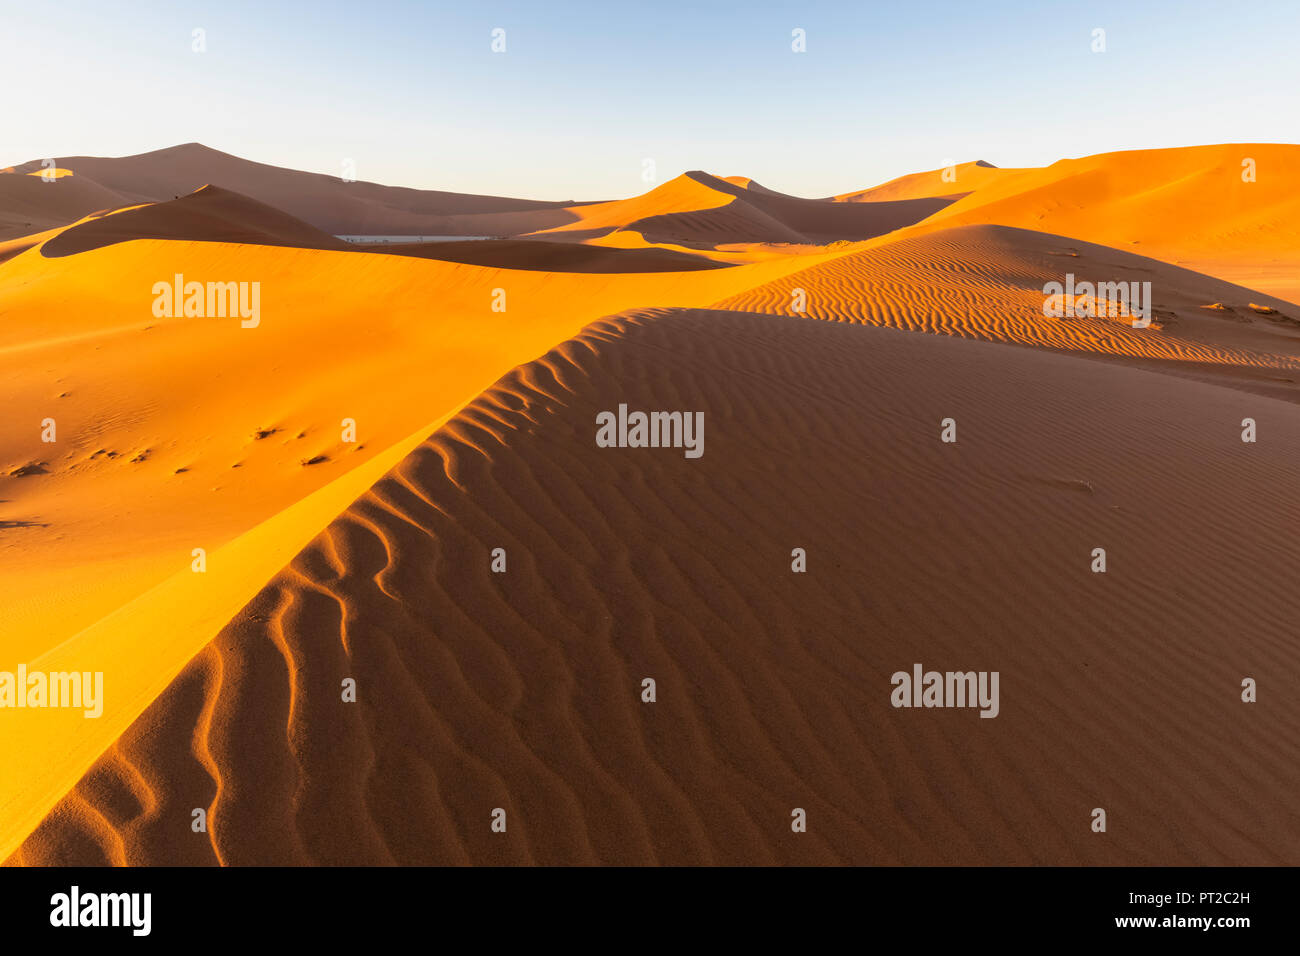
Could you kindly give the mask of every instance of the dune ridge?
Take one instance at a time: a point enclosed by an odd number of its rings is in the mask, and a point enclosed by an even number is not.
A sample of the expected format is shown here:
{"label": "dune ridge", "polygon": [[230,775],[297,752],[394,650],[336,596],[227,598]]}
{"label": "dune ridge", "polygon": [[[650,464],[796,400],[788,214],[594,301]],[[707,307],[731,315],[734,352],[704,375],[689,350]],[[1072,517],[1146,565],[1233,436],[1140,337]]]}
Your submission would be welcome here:
{"label": "dune ridge", "polygon": [[[36,183],[49,189],[69,187],[59,200],[67,204],[66,218],[48,222],[43,228],[66,224],[99,208],[176,199],[210,183],[272,206],[331,235],[373,234],[388,235],[500,234],[503,222],[514,225],[508,232],[529,231],[570,221],[573,217],[565,208],[573,203],[508,198],[388,186],[362,181],[344,181],[342,165],[337,176],[307,172],[250,161],[194,142],[126,157],[64,157],[56,162],[75,174],[54,184]],[[480,233],[467,222],[481,215],[495,219],[492,232]],[[79,192],[92,187],[113,201],[96,204]],[[14,167],[17,173],[41,170],[41,161],[36,160]],[[9,199],[3,190],[20,188],[0,176],[0,198]],[[54,192],[33,194],[47,202]]]}
{"label": "dune ridge", "polygon": [[824,243],[869,239],[918,222],[945,206],[949,200],[928,197],[885,202],[838,203],[789,196],[761,187],[742,177],[719,178],[702,171],[690,171],[637,197],[575,208],[575,221],[543,230],[538,235],[561,237],[567,234],[590,240],[620,230],[636,231],[655,242],[678,243]]}
{"label": "dune ridge", "polygon": [[870,202],[937,198],[955,201],[991,184],[1000,182],[1026,170],[1001,168],[979,160],[902,176],[876,186],[831,197],[834,202]]}
{"label": "dune ridge", "polygon": [[[869,324],[1099,355],[1111,358],[1177,364],[1185,370],[1220,376],[1236,371],[1243,383],[1264,377],[1264,387],[1293,393],[1300,367],[1300,309],[1272,299],[1278,310],[1273,316],[1253,313],[1248,304],[1260,294],[1201,274],[1111,248],[1032,231],[998,226],[981,225],[956,227],[877,242],[718,301],[717,308],[791,315],[802,301],[805,315],[826,320]],[[1081,280],[1151,283],[1151,328],[1134,329],[1131,317],[1044,316],[1044,288],[1048,282],[1064,283],[1068,272]],[[1205,307],[1214,302],[1235,304],[1230,319]]]}
{"label": "dune ridge", "polygon": [[[132,206],[88,218],[41,236],[41,254],[51,258],[77,254],[121,242],[155,239],[248,244],[416,257],[492,267],[553,272],[615,273],[685,271],[725,267],[723,263],[683,250],[644,247],[628,249],[531,240],[491,239],[461,242],[393,243],[374,244],[345,242],[279,210],[228,189],[208,185],[175,200]],[[7,257],[5,246],[13,247],[12,255],[39,242],[34,238],[0,245],[0,262]]]}
{"label": "dune ridge", "polygon": [[[1240,676],[1265,672],[1278,688],[1299,677],[1294,643],[1295,471],[1300,424],[1295,405],[1133,368],[961,338],[735,312],[654,309],[605,319],[501,379],[366,492],[260,591],[42,822],[9,863],[1296,863],[1300,829],[1293,805],[1300,706],[1280,692],[1241,721]],[[889,674],[920,659],[928,666],[1001,670],[1002,713],[990,722],[969,711],[900,711],[889,707]],[[592,442],[594,412],[621,400],[636,407],[704,409],[709,447],[697,462],[669,449],[601,450]],[[1247,413],[1268,424],[1268,441],[1243,446],[1237,423]],[[958,444],[939,442],[939,419],[959,411]],[[1111,833],[1091,834],[1088,813],[1100,804],[1110,811]],[[1089,573],[1089,550],[1108,546],[1110,574]],[[510,558],[506,575],[489,573],[489,550],[501,546]],[[191,808],[209,808],[209,833],[190,832]],[[808,809],[808,834],[790,833],[791,807]],[[808,549],[808,574],[790,573],[793,546]],[[489,831],[492,808],[508,810],[508,834]],[[358,680],[358,704],[340,702],[340,680]],[[640,702],[643,676],[658,679],[657,703]]]}

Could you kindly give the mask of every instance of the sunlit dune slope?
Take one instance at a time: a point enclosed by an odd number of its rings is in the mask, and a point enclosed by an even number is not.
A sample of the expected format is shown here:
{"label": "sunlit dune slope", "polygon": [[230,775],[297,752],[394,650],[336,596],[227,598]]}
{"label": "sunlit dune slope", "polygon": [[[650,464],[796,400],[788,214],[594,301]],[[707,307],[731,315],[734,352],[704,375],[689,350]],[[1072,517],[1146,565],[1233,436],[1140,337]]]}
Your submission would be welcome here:
{"label": "sunlit dune slope", "polygon": [[[1232,372],[1258,387],[1295,395],[1300,378],[1300,308],[1229,283],[1131,253],[1033,231],[997,226],[964,226],[880,242],[873,247],[843,255],[719,301],[719,308],[793,315],[798,307],[813,318],[863,323],[1162,363],[1187,371]],[[1064,283],[1071,272],[1078,282],[1151,282],[1151,328],[1133,328],[1131,317],[1044,316],[1046,283]],[[1276,306],[1277,312],[1260,314],[1250,304]]]}
{"label": "sunlit dune slope", "polygon": [[981,160],[902,176],[881,185],[832,197],[834,201],[853,203],[942,198],[953,201],[992,184],[1002,182],[1025,170],[1000,168]]}
{"label": "sunlit dune slope", "polygon": [[1184,266],[1300,303],[1300,191],[1294,187],[1300,176],[1300,144],[1229,144],[1223,145],[1117,152],[1061,161],[1042,169],[1026,170],[981,187],[971,195],[934,214],[921,228],[937,228],[960,224],[989,223],[1030,228],[1124,249]]}
{"label": "sunlit dune slope", "polygon": [[581,246],[632,250],[661,249],[684,253],[691,256],[729,264],[744,264],[772,259],[811,255],[823,260],[828,254],[838,255],[851,248],[854,244],[841,244],[830,248],[817,244],[763,243],[727,243],[709,244],[696,242],[689,245],[665,242],[652,242],[639,232],[621,229],[599,236],[581,239]]}
{"label": "sunlit dune slope", "polygon": [[[0,419],[0,627],[6,663],[16,663],[66,637],[171,574],[188,570],[192,548],[218,547],[475,394],[513,366],[533,358],[598,316],[645,303],[703,304],[780,275],[814,258],[694,272],[590,275],[505,270],[354,251],[334,252],[221,243],[138,240],[53,259],[30,247],[0,265],[0,373],[15,414]],[[186,281],[258,284],[260,318],[253,329],[233,309],[226,318],[157,318],[155,284]],[[44,419],[56,420],[56,443],[42,442]],[[356,443],[343,442],[343,419],[356,420]]]}
{"label": "sunlit dune slope", "polygon": [[[609,319],[505,376],[365,493],[262,589],[54,808],[10,863],[360,864],[421,863],[1297,864],[1300,830],[1294,811],[1300,702],[1285,692],[1242,705],[1241,677],[1263,675],[1282,689],[1299,679],[1295,476],[1300,412],[1293,404],[1137,369],[952,337],[741,313],[656,310]],[[704,412],[704,455],[692,461],[675,448],[599,449],[593,439],[596,413],[618,405]],[[982,720],[975,709],[892,709],[890,674],[919,662],[927,669],[999,671],[999,716]],[[1260,443],[1240,442],[1242,417],[1260,421]],[[1096,546],[1108,549],[1108,574],[1088,570]],[[940,442],[940,420],[956,418],[958,442]],[[1108,833],[1091,832],[1090,812],[1107,808]],[[489,571],[492,548],[506,549],[507,573]],[[806,549],[807,573],[791,573],[791,549]],[[807,833],[791,833],[792,809],[807,811]],[[192,832],[193,808],[207,809],[207,833]],[[356,680],[357,703],[341,702],[343,679]],[[494,808],[507,812],[507,833],[491,832]],[[656,681],[656,702],[641,701],[644,678]]]}
{"label": "sunlit dune slope", "polygon": [[797,244],[869,239],[919,221],[946,205],[948,200],[927,198],[894,202],[850,204],[804,199],[737,184],[738,177],[726,180],[698,171],[683,174],[638,197],[575,208],[576,221],[544,231],[547,236],[597,237],[615,230],[634,230],[653,242],[678,243],[709,243],[784,242]]}

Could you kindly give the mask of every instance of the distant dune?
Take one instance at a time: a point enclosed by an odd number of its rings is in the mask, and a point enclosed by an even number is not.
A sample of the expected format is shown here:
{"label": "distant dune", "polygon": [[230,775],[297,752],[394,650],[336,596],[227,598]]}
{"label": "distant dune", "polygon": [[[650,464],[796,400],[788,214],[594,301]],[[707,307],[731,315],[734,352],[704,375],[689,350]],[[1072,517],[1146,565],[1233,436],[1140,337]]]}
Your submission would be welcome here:
{"label": "distant dune", "polygon": [[837,202],[873,202],[910,200],[926,198],[941,198],[954,201],[991,184],[999,182],[1024,171],[1020,169],[1002,169],[980,160],[903,176],[871,188],[831,197]]}
{"label": "distant dune", "polygon": [[179,199],[127,208],[112,214],[90,217],[58,232],[41,246],[42,255],[54,257],[76,254],[120,242],[147,239],[235,243],[427,258],[503,268],[563,272],[616,273],[687,271],[725,267],[724,263],[683,252],[659,248],[621,249],[566,243],[525,240],[487,240],[401,244],[348,243],[273,208],[232,191],[209,185]]}
{"label": "distant dune", "polygon": [[[743,313],[667,310],[607,319],[500,380],[345,511],[255,597],[63,799],[9,862],[32,864],[537,863],[1292,864],[1300,860],[1300,828],[1292,811],[1300,705],[1284,692],[1249,710],[1237,698],[1243,674],[1284,688],[1300,677],[1291,627],[1297,613],[1294,473],[1300,428],[1294,405],[1141,370],[955,338]],[[705,412],[706,453],[691,461],[675,449],[606,450],[592,442],[595,413],[614,403]],[[1001,711],[891,709],[890,674],[913,666],[1000,671]],[[1238,423],[1249,414],[1268,428],[1268,441],[1243,446]],[[1092,547],[1109,551],[1110,574],[1089,572]],[[940,442],[940,419],[957,416],[959,442]],[[1109,833],[1090,832],[1095,806],[1109,811]],[[507,549],[507,574],[488,571],[495,547]],[[807,549],[808,573],[791,573],[793,547]],[[194,807],[208,810],[208,833],[191,832]],[[792,809],[806,810],[808,833],[791,833]],[[357,704],[341,702],[342,679],[356,679]],[[506,810],[507,833],[490,831],[494,808]],[[657,702],[640,700],[645,677],[656,680]]]}
{"label": "distant dune", "polygon": [[1057,162],[1042,169],[1023,170],[985,184],[970,195],[934,214],[923,229],[975,223],[1017,226],[1121,248],[1217,276],[1300,304],[1300,192],[1293,187],[1300,175],[1300,145],[1266,144],[1232,144],[1224,145],[1116,152]]}
{"label": "distant dune", "polygon": [[1300,196],[1287,185],[1300,175],[1300,145],[1238,144],[1107,153],[1030,169],[1000,169],[980,160],[909,175],[874,187],[824,199],[803,199],[772,190],[744,176],[721,178],[700,171],[688,172],[637,197],[609,202],[547,202],[390,187],[254,163],[194,143],[123,158],[65,157],[55,163],[70,174],[43,183],[41,161],[27,162],[0,176],[0,241],[46,230],[110,208],[175,199],[209,184],[265,203],[330,235],[442,235],[516,237],[537,234],[556,241],[598,242],[621,231],[635,231],[651,244],[710,248],[728,244],[786,244],[791,246],[867,240],[910,227],[921,231],[963,224],[996,224],[1027,228],[1137,252],[1300,303]]}
{"label": "distant dune", "polygon": [[277,209],[220,187],[205,185],[195,192],[172,201],[132,207],[113,214],[87,219],[62,231],[43,245],[41,254],[55,257],[76,254],[115,243],[140,239],[166,239],[325,249],[345,249],[347,244]]}
{"label": "distant dune", "polygon": [[840,204],[783,195],[738,177],[722,179],[700,171],[692,170],[636,198],[578,207],[576,221],[545,230],[545,235],[575,234],[591,238],[616,230],[636,230],[652,241],[719,244],[745,242],[823,243],[869,239],[920,221],[947,204],[943,199],[922,199],[878,203]]}
{"label": "distant dune", "polygon": [[[456,219],[482,214],[524,217],[511,232],[536,230],[574,218],[563,210],[567,204],[385,186],[362,181],[343,182],[341,161],[338,175],[310,173],[253,162],[193,143],[126,157],[70,157],[57,159],[57,165],[71,169],[75,175],[52,184],[31,180],[48,191],[34,196],[44,204],[53,201],[55,188],[70,187],[69,195],[58,198],[59,211],[68,210],[61,220],[48,222],[41,226],[61,225],[108,206],[174,199],[210,184],[259,200],[333,235],[372,234],[388,235],[505,234],[468,232],[453,227]],[[40,171],[40,160],[16,166],[15,172]],[[0,191],[0,208],[11,209],[5,193]],[[17,188],[0,176],[0,190]]]}
{"label": "distant dune", "polygon": [[0,241],[25,236],[68,224],[89,214],[130,204],[126,197],[84,176],[65,176],[48,183],[37,176],[10,173],[0,175]]}

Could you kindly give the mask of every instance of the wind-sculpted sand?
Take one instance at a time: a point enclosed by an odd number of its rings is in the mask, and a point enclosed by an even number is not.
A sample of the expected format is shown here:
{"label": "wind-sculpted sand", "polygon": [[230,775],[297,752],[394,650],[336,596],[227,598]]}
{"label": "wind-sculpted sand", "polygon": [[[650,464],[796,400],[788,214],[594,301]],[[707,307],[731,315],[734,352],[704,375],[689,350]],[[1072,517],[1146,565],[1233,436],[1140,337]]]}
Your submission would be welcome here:
{"label": "wind-sculpted sand", "polygon": [[[104,718],[70,721],[42,712],[7,711],[0,755],[0,853],[12,847],[240,606],[289,558],[377,476],[351,487],[369,464],[405,447],[516,365],[531,360],[597,317],[637,305],[664,301],[701,305],[819,258],[810,255],[686,273],[593,274],[508,270],[357,251],[332,251],[213,241],[137,239],[50,258],[37,243],[0,265],[0,371],[12,406],[27,411],[0,422],[0,671],[56,654],[68,666],[126,659],[107,686]],[[259,283],[261,316],[247,329],[238,315],[156,318],[154,284],[189,280]],[[239,207],[238,229],[266,226],[265,218],[248,219],[246,205],[222,203],[225,213]],[[57,442],[42,442],[45,419],[55,421]],[[194,572],[195,548],[204,550],[208,570]],[[355,442],[343,437],[349,421],[355,424]]]}
{"label": "wind-sculpted sand", "polygon": [[[20,863],[1300,863],[1296,781],[1295,623],[1300,437],[1300,311],[1294,289],[1297,147],[1253,144],[1112,153],[1023,170],[970,162],[823,199],[800,199],[742,177],[689,172],[628,200],[559,203],[404,189],[270,167],[192,144],[121,159],[62,158],[50,183],[37,160],[0,175],[0,375],[11,414],[0,417],[0,667],[104,672],[103,713],[5,708],[0,717],[0,858]],[[890,707],[891,674],[923,667],[1001,673],[1000,714]],[[600,447],[595,416],[624,407],[702,413],[701,449]],[[1066,280],[1142,287],[1150,327],[1125,314],[1044,314],[1090,298],[1044,291]],[[167,284],[229,283],[239,309],[186,316]],[[349,245],[334,235],[461,236],[463,241]],[[1259,703],[1240,701],[1243,678],[1259,679]],[[1111,814],[1108,834],[1090,831],[1093,807]],[[808,573],[791,571],[793,548],[807,549]],[[807,811],[808,833],[790,831],[794,808]],[[506,550],[506,573],[489,570],[494,548]],[[1107,550],[1107,572],[1091,571],[1094,548]],[[357,702],[340,699],[343,679],[357,680]]]}
{"label": "wind-sculpted sand", "polygon": [[[1291,630],[1300,602],[1290,581],[1300,550],[1294,489],[1300,421],[1296,405],[1137,368],[953,337],[730,311],[651,310],[605,319],[498,381],[352,504],[253,598],[59,803],[10,861],[21,863],[1300,863],[1300,825],[1294,813],[1300,708],[1282,689],[1300,676]],[[599,449],[593,441],[595,415],[618,404],[705,412],[706,452],[689,460],[676,449]],[[890,675],[917,662],[940,669],[999,670],[1001,711],[892,709]],[[1238,700],[1242,677],[1266,675],[1257,706]],[[1257,419],[1262,441],[1241,443],[1240,421]],[[1109,833],[1090,832],[1089,813],[1107,807]],[[940,441],[940,419],[956,415],[958,442]],[[1108,573],[1089,571],[1093,547],[1109,552]],[[807,549],[807,573],[791,573],[794,547]],[[492,549],[506,549],[507,573],[491,573]],[[807,811],[808,833],[791,832],[792,809]],[[207,833],[191,830],[193,809],[207,809]],[[343,679],[356,679],[357,703],[341,701]],[[657,701],[641,701],[645,677],[657,681]],[[506,810],[507,832],[490,829],[494,809]]]}
{"label": "wind-sculpted sand", "polygon": [[[1164,364],[1181,371],[1221,376],[1231,372],[1279,393],[1296,391],[1300,368],[1300,307],[1269,298],[1276,312],[1263,315],[1248,308],[1261,294],[1181,268],[1114,249],[1027,230],[996,226],[965,226],[889,241],[818,264],[718,302],[717,307],[876,325]],[[1135,328],[1128,314],[1046,316],[1044,287],[1053,282],[1064,284],[1068,273],[1092,282],[1150,283],[1151,327]],[[1206,310],[1211,303],[1232,303],[1233,310]]]}

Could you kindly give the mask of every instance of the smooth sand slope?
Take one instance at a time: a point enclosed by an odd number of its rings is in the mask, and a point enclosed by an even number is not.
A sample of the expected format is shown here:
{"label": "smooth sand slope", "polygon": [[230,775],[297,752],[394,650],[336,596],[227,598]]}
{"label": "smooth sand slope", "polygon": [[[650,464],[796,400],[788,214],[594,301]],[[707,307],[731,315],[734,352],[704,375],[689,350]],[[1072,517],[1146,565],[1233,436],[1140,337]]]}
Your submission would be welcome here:
{"label": "smooth sand slope", "polygon": [[[345,511],[247,605],[71,791],[10,863],[1008,863],[1223,864],[1300,862],[1300,818],[1295,809],[1300,706],[1286,690],[1300,675],[1295,641],[1300,413],[1293,404],[1134,368],[953,337],[733,312],[659,310],[605,320],[499,381]],[[598,449],[594,416],[623,402],[634,408],[704,411],[705,455],[690,461],[677,449]],[[1000,671],[1000,712],[892,709],[890,675],[912,667]],[[1260,679],[1260,703],[1239,701],[1242,677]],[[507,549],[508,573],[489,573],[490,549]],[[1240,420],[1260,422],[1260,443],[1240,442]],[[957,419],[958,443],[940,442],[940,419]],[[807,549],[808,573],[791,573],[791,548]],[[1109,553],[1107,574],[1089,572],[1092,548]],[[790,832],[793,807],[807,810],[808,833]],[[1091,833],[1090,813],[1106,808],[1110,831]],[[194,807],[208,809],[208,833],[191,832]],[[358,703],[340,702],[341,681],[356,679]],[[657,680],[657,703],[640,701],[642,678]],[[506,834],[489,830],[495,807],[508,811]]]}
{"label": "smooth sand slope", "polygon": [[902,176],[877,186],[832,197],[835,202],[870,202],[941,198],[955,201],[991,184],[999,182],[1024,171],[1023,169],[1007,169],[979,160]]}
{"label": "smooth sand slope", "polygon": [[16,172],[0,174],[0,241],[18,238],[68,224],[91,213],[130,204],[127,198],[85,177],[63,176],[47,181],[36,175],[26,175]]}

